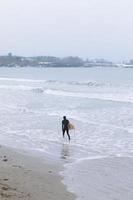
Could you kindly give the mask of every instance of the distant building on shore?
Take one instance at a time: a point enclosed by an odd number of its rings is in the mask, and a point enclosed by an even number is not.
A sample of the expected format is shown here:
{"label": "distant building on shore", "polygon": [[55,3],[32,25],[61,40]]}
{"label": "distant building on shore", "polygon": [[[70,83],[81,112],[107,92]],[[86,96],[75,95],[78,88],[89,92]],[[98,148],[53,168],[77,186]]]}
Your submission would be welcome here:
{"label": "distant building on shore", "polygon": [[29,57],[19,56],[13,55],[11,52],[6,55],[0,56],[0,67],[40,67],[84,67],[88,68],[93,67],[120,67],[133,68],[133,60],[131,60],[127,62],[118,63],[114,63],[110,61],[103,59],[88,59],[84,60],[81,58],[77,56],[70,56],[62,58],[57,57],[53,56],[39,56]]}

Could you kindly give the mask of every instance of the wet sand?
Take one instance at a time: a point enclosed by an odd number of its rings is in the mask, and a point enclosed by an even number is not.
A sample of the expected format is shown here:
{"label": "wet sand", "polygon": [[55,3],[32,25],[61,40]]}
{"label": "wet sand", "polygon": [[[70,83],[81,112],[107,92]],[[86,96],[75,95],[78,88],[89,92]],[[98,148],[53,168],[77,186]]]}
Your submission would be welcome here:
{"label": "wet sand", "polygon": [[51,162],[45,161],[40,158],[35,157],[27,155],[13,149],[8,148],[1,146],[0,149],[0,200],[16,200],[20,199],[25,200],[64,200],[74,200],[75,196],[67,191],[65,186],[63,185],[61,181],[61,176],[60,178],[59,173],[62,168],[62,166],[58,163]]}

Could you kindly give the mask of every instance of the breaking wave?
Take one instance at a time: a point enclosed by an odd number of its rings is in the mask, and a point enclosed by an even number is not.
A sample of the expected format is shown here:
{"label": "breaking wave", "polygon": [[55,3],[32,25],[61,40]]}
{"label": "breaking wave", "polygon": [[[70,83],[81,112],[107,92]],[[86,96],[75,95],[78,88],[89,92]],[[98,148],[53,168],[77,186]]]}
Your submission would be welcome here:
{"label": "breaking wave", "polygon": [[35,79],[37,80],[33,79],[28,79],[14,78],[10,78],[0,77],[0,81],[7,81],[20,82],[33,82],[31,83],[35,82],[39,83],[43,82],[47,82],[44,80],[39,80]]}
{"label": "breaking wave", "polygon": [[133,94],[131,93],[124,95],[126,94],[116,93],[105,93],[107,92],[99,93],[88,93],[72,92],[60,90],[55,90],[47,89],[43,91],[45,92],[44,93],[51,95],[62,96],[69,97],[86,98],[91,99],[106,100],[111,101],[124,102],[133,103]]}
{"label": "breaking wave", "polygon": [[26,91],[37,93],[41,93],[47,95],[59,96],[64,97],[82,98],[93,99],[102,100],[111,101],[124,102],[133,103],[133,94],[130,90],[129,94],[127,91],[127,94],[119,92],[113,91],[108,92],[108,90],[102,92],[98,91],[88,92],[90,91],[83,92],[69,91],[60,89],[53,89],[41,87],[30,86],[24,85],[0,85],[0,89],[9,90]]}
{"label": "breaking wave", "polygon": [[[133,89],[132,85],[123,85],[125,86],[119,85],[112,85],[109,83],[100,83],[88,81],[89,82],[71,81],[67,81],[47,80],[38,80],[28,79],[8,78],[2,78],[1,76],[0,81],[0,89],[9,90],[28,91],[37,93],[41,93],[47,95],[59,96],[64,97],[85,98],[90,99],[94,99],[110,101],[124,102],[133,103]],[[73,87],[72,89],[66,87],[68,85],[79,85],[78,90]],[[80,90],[80,86],[88,86],[84,91]],[[57,84],[59,84],[61,88],[59,88]],[[65,87],[64,86],[63,84],[65,84]],[[2,82],[5,81],[4,83]]]}
{"label": "breaking wave", "polygon": [[[69,81],[53,80],[47,80],[39,79],[41,80],[37,79],[28,79],[16,78],[12,78],[0,77],[0,82],[4,81],[11,82],[9,81],[13,82],[28,83],[43,83],[44,85],[47,84],[60,84],[80,86],[96,87],[121,87],[121,84],[114,84],[107,82],[106,83],[102,82],[88,81]],[[127,84],[123,85],[124,87],[133,88],[133,85],[132,84],[128,85],[130,84]]]}

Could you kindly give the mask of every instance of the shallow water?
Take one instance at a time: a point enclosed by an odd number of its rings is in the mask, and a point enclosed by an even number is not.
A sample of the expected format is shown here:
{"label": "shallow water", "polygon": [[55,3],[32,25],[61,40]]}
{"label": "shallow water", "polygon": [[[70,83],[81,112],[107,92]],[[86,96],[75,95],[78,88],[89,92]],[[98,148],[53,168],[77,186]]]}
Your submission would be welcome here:
{"label": "shallow water", "polygon": [[[87,159],[92,159],[111,156],[133,156],[133,125],[132,121],[133,117],[133,69],[109,68],[77,68],[79,69],[71,68],[17,68],[0,68],[0,139],[1,143],[17,148],[33,150],[47,153],[58,159],[62,159],[65,161],[67,169],[71,166],[74,168],[79,162],[83,162]],[[74,124],[76,128],[75,132],[71,130],[71,141],[69,144],[67,137],[63,140],[61,130],[61,121],[63,115],[66,115],[70,121]],[[77,184],[72,183],[77,188]],[[70,184],[71,180],[69,180],[69,186]]]}

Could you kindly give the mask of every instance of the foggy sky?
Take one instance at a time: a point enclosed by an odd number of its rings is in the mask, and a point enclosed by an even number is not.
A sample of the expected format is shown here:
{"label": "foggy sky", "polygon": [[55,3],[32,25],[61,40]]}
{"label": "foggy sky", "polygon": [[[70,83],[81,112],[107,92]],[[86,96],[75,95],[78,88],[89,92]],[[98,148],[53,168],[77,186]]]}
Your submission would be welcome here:
{"label": "foggy sky", "polygon": [[133,58],[133,11],[132,13],[133,4],[133,0],[0,0],[0,55],[6,54],[10,52],[17,55],[32,56],[41,55],[69,56],[69,55],[94,58],[103,58],[118,61],[122,59],[126,59]]}

